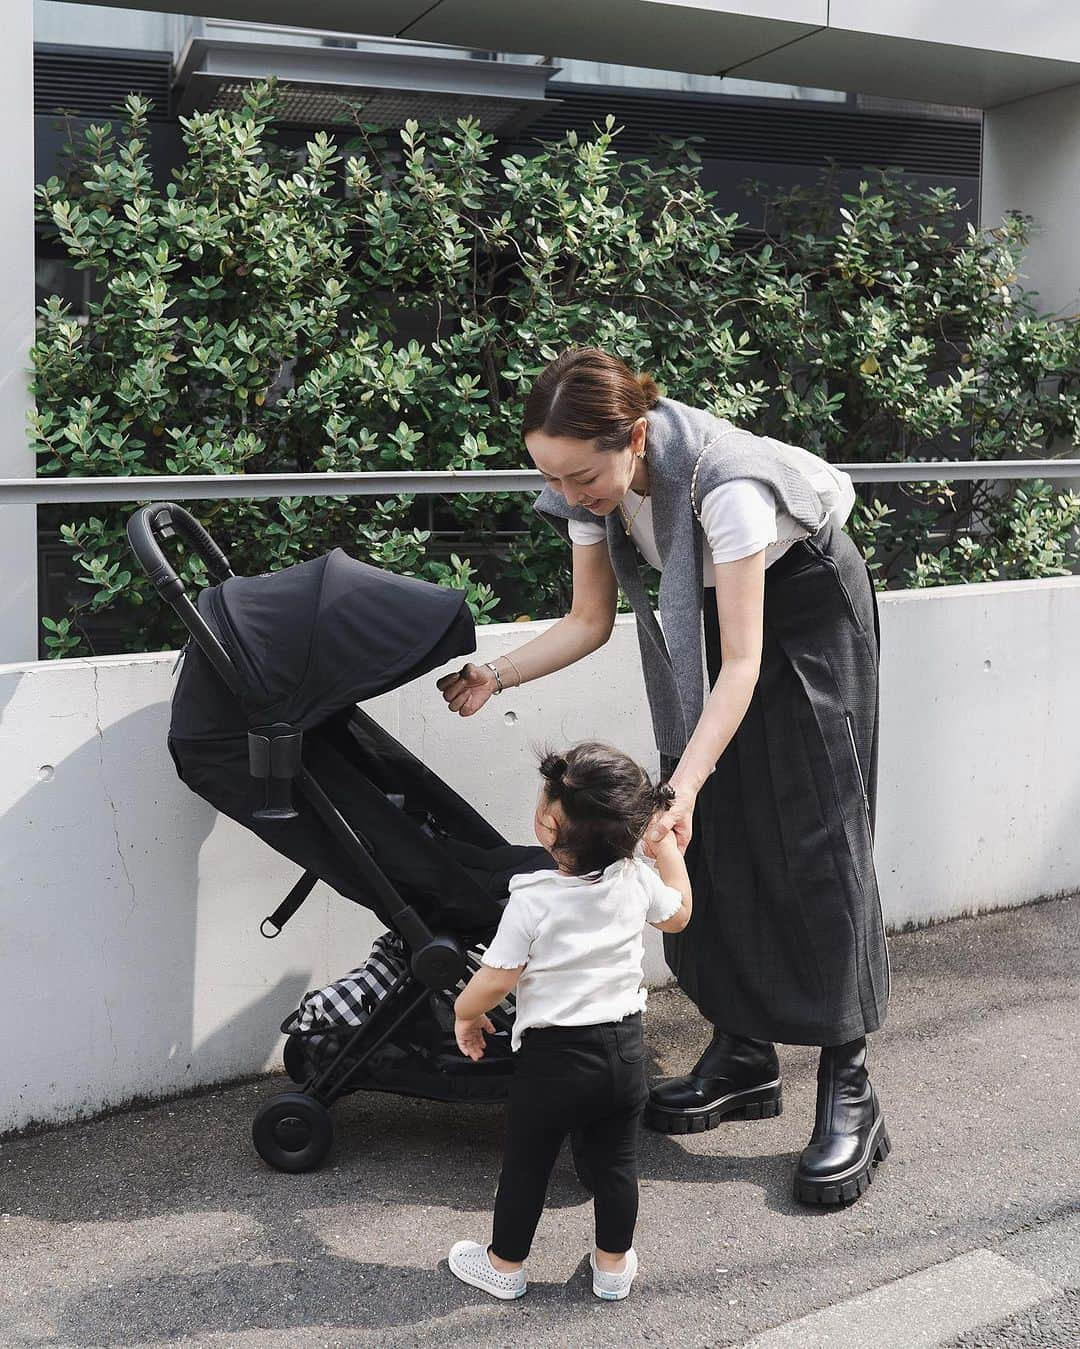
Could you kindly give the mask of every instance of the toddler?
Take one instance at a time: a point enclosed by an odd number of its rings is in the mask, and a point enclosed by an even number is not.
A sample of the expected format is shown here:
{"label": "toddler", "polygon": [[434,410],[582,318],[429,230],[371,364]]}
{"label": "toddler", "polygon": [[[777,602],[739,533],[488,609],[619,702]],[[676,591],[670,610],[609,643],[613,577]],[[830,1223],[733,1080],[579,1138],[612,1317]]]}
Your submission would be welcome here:
{"label": "toddler", "polygon": [[627,1296],[639,1265],[632,1244],[637,1212],[637,1134],[647,1096],[641,1016],[647,996],[642,986],[643,932],[646,923],[665,932],[680,932],[691,919],[690,881],[673,833],[655,846],[656,872],[635,851],[652,816],[671,798],[670,788],[653,786],[646,772],[626,755],[604,744],[587,742],[541,760],[542,785],[534,821],[536,838],[554,857],[558,869],[517,876],[510,882],[510,897],[483,964],[455,1001],[456,1037],[462,1052],[476,1061],[484,1054],[484,1033],[495,1029],[485,1014],[517,988],[513,1042],[515,1061],[491,1243],[457,1242],[448,1257],[455,1276],[500,1299],[514,1299],[527,1292],[524,1266],[545,1201],[549,1177],[566,1134],[577,1134],[581,1159],[594,1188],[595,1248],[591,1256],[594,1294],[613,1301]]}

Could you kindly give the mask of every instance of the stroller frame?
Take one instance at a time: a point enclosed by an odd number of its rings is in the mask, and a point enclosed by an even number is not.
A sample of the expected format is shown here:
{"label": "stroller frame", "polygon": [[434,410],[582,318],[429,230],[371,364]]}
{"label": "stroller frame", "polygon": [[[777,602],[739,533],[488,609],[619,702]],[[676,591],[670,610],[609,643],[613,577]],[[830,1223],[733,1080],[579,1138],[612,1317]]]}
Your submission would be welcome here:
{"label": "stroller frame", "polygon": [[[433,933],[415,909],[403,899],[358,835],[302,761],[302,731],[281,722],[248,732],[249,763],[252,776],[263,780],[266,804],[252,815],[258,821],[287,821],[297,817],[292,794],[297,791],[345,850],[381,912],[411,951],[411,972],[400,977],[363,1023],[353,1028],[331,1027],[324,1033],[292,1033],[286,1041],[283,1063],[298,1089],[273,1097],[258,1110],[252,1125],[253,1142],[262,1159],[278,1170],[297,1172],[314,1169],[325,1159],[334,1139],[329,1107],[342,1097],[362,1088],[442,1099],[494,1104],[506,1099],[512,1067],[509,1057],[492,1056],[489,1070],[474,1073],[468,1060],[462,1059],[462,1073],[446,1074],[447,1090],[439,1096],[418,1086],[364,1079],[372,1060],[433,1000],[444,999],[467,978],[477,962],[453,935]],[[199,521],[177,504],[166,502],[143,506],[129,520],[127,530],[132,551],[161,598],[170,605],[231,693],[241,699],[245,684],[238,669],[186,591],[183,582],[162,549],[163,541],[177,536],[202,559],[213,581],[221,583],[235,576],[227,557]],[[275,938],[321,877],[307,869],[275,912],[259,926],[264,937]],[[489,1014],[501,1035],[508,1038],[512,1022],[513,999]]]}

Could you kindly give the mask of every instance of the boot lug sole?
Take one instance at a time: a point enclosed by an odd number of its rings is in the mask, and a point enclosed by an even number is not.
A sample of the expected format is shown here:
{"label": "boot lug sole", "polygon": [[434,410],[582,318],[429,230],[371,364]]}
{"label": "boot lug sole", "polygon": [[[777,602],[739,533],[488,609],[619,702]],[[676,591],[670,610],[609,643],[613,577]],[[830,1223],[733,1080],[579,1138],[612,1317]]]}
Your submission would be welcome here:
{"label": "boot lug sole", "polygon": [[645,1109],[644,1122],[653,1131],[669,1134],[685,1134],[706,1132],[729,1120],[749,1120],[777,1117],[783,1113],[782,1084],[778,1081],[763,1086],[732,1093],[704,1106],[681,1111],[666,1108],[650,1102]]}
{"label": "boot lug sole", "polygon": [[840,1207],[854,1202],[864,1194],[871,1184],[876,1166],[885,1161],[892,1149],[883,1115],[869,1138],[866,1155],[846,1171],[828,1179],[809,1179],[796,1173],[794,1181],[794,1198],[807,1205]]}

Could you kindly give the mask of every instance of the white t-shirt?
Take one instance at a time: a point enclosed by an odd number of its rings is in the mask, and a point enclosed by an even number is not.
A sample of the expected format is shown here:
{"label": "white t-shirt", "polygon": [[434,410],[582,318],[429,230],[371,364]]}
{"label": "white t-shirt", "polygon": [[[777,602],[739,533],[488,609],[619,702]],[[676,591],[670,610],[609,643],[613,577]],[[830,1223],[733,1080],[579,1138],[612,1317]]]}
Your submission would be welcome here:
{"label": "white t-shirt", "polygon": [[[705,586],[715,586],[714,565],[734,561],[764,550],[766,568],[778,559],[796,542],[808,536],[808,531],[781,509],[770,487],[754,479],[737,478],[717,486],[702,499],[700,509],[703,534],[703,569]],[[838,529],[848,520],[856,496],[850,476],[799,447],[788,447],[808,462],[800,463],[809,481],[821,495],[827,512]],[[651,500],[630,491],[623,504],[626,518],[632,520],[631,538],[647,562],[659,569],[661,564],[655,538]],[[606,526],[600,522],[568,521],[570,540],[578,544],[596,544],[606,539]]]}
{"label": "white t-shirt", "polygon": [[617,1021],[643,1009],[646,1002],[642,971],[644,925],[668,920],[680,908],[681,894],[663,883],[658,874],[640,857],[613,862],[596,881],[549,870],[515,876],[510,883],[510,895],[495,936],[481,959],[484,965],[504,969],[525,966],[517,987],[512,1049],[519,1049],[523,1031],[534,1026],[578,1026]]}

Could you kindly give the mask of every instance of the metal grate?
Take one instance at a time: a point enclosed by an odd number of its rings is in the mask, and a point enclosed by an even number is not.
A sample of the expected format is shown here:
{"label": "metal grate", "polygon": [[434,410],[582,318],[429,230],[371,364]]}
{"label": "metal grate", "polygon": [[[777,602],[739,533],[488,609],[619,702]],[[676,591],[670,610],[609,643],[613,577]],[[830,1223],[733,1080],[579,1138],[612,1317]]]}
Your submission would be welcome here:
{"label": "metal grate", "polygon": [[[452,121],[462,117],[475,117],[485,131],[497,132],[506,122],[511,111],[505,98],[488,98],[478,95],[373,89],[363,90],[353,86],[284,83],[278,85],[277,121],[306,126],[325,126],[337,124],[354,124],[357,120],[389,127],[401,127],[410,117],[421,123]],[[221,80],[213,93],[211,106],[228,111],[240,109],[244,94],[252,88],[249,80]]]}
{"label": "metal grate", "polygon": [[586,137],[611,113],[623,129],[616,144],[622,152],[648,154],[660,140],[702,138],[697,148],[704,156],[715,159],[822,165],[831,160],[846,168],[897,167],[909,172],[954,177],[978,177],[980,170],[981,122],[970,118],[875,112],[802,103],[782,104],[695,95],[665,95],[551,84],[550,91],[562,100],[560,107],[546,112],[529,127],[529,139],[555,140],[571,129]]}
{"label": "metal grate", "polygon": [[166,121],[171,117],[171,55],[166,52],[138,52],[58,46],[42,44],[34,48],[34,111],[40,115],[51,115],[61,108],[83,118],[115,117],[123,111],[124,100],[129,93],[140,93],[152,101],[151,120]]}

